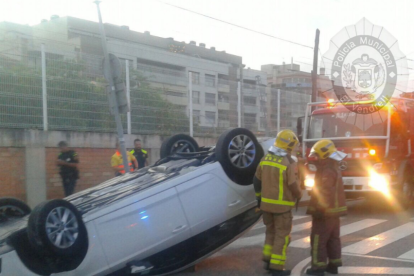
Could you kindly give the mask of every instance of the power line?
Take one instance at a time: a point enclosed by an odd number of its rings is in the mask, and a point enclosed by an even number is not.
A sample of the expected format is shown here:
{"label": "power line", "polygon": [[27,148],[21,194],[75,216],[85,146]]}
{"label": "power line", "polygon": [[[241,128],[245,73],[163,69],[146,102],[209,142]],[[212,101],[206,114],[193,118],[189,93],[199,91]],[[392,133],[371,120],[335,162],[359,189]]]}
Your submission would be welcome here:
{"label": "power line", "polygon": [[293,44],[308,48],[313,49],[313,47],[302,44],[278,37],[268,34],[258,31],[239,25],[226,21],[217,18],[204,14],[194,11],[178,6],[168,3],[160,1],[159,0],[160,3],[179,9],[195,14],[223,23],[242,29],[259,34],[276,39]]}

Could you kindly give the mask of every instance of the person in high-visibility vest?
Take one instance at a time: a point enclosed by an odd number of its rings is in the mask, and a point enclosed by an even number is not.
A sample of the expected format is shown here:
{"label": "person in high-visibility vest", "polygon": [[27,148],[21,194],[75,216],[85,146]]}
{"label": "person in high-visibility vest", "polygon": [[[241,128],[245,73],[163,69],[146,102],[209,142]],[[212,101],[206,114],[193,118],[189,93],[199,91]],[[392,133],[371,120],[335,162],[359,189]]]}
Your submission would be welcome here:
{"label": "person in high-visibility vest", "polygon": [[[347,214],[347,209],[341,172],[339,168],[339,162],[348,155],[337,150],[333,142],[327,139],[324,139],[317,142],[312,148],[309,157],[315,157],[317,160],[317,170],[315,174],[315,182],[306,214],[312,215],[311,244],[311,254],[312,258],[311,267],[305,272],[309,275],[324,275],[324,271],[334,274],[338,274],[338,267],[342,265],[341,254],[340,225],[340,221],[339,217]],[[327,259],[329,259],[329,263],[327,265]]]}
{"label": "person in high-visibility vest", "polygon": [[285,269],[286,255],[287,248],[290,242],[290,234],[292,227],[292,215],[291,211],[295,204],[296,200],[301,198],[302,192],[299,186],[297,175],[298,171],[297,164],[290,155],[293,149],[297,146],[299,142],[295,134],[290,130],[282,130],[277,135],[274,145],[269,148],[268,154],[263,157],[257,168],[255,176],[253,181],[259,208],[263,211],[263,221],[266,227],[265,242],[262,259],[265,263],[265,268],[272,271],[272,276],[290,275],[290,271]]}
{"label": "person in high-visibility vest", "polygon": [[[111,165],[115,172],[115,176],[119,176],[120,175],[125,174],[125,168],[124,168],[122,155],[120,152],[119,142],[117,142],[116,145],[116,149],[117,149],[115,153],[111,158]],[[136,159],[133,154],[132,154],[128,151],[126,151],[129,165],[129,169],[131,172],[135,170],[134,169],[133,165],[134,163],[135,168],[138,168],[138,164]]]}

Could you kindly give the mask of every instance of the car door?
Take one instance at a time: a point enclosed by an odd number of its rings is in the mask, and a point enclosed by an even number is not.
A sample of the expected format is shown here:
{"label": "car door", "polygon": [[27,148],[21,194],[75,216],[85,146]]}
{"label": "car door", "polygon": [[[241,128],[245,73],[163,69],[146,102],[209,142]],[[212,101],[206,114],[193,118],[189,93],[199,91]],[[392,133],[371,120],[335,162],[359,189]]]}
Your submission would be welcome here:
{"label": "car door", "polygon": [[223,180],[212,174],[206,173],[196,178],[176,186],[178,192],[179,198],[182,203],[185,213],[191,228],[191,234],[194,236],[219,224],[231,218],[240,212],[240,208],[244,206],[246,203],[242,196],[237,193]]}
{"label": "car door", "polygon": [[95,220],[96,227],[104,252],[111,267],[118,265],[116,268],[131,260],[139,260],[161,251],[190,237],[189,227],[175,189],[171,188],[157,194],[115,211],[99,218]]}

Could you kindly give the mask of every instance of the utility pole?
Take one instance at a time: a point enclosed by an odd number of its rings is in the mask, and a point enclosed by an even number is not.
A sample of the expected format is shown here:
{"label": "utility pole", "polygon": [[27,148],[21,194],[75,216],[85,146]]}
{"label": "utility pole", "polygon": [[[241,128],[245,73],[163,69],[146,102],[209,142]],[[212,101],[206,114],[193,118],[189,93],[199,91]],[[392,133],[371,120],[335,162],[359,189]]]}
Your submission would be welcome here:
{"label": "utility pole", "polygon": [[[312,77],[312,93],[311,102],[316,102],[317,95],[318,91],[317,86],[317,77],[318,59],[319,39],[320,32],[318,28],[316,31],[315,41],[314,54],[313,64]],[[312,111],[313,109],[315,107],[312,107]]]}
{"label": "utility pole", "polygon": [[118,138],[122,156],[124,168],[126,173],[130,172],[129,171],[129,165],[127,157],[122,123],[119,111],[120,110],[117,97],[116,90],[116,84],[114,80],[117,73],[119,74],[119,72],[114,72],[114,71],[111,65],[111,58],[108,52],[106,42],[106,37],[99,6],[100,1],[93,1],[97,6],[98,15],[99,19],[102,43],[104,58],[104,73],[107,72],[105,76],[109,84],[108,94],[111,105],[111,109],[115,118],[117,129]]}

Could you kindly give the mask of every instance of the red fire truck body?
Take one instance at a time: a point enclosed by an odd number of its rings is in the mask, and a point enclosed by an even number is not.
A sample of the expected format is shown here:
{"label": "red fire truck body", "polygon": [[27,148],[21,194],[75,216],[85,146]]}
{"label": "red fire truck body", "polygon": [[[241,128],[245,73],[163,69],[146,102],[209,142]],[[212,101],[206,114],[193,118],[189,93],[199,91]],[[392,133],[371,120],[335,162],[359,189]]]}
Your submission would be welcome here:
{"label": "red fire truck body", "polygon": [[303,148],[303,155],[306,159],[303,179],[305,188],[310,192],[314,184],[314,177],[316,169],[316,160],[308,157],[311,147],[318,141],[322,139],[329,139],[334,142],[338,150],[347,153],[347,157],[339,163],[339,167],[342,172],[345,190],[347,198],[355,198],[380,192],[387,196],[396,193],[405,197],[411,196],[412,186],[414,178],[414,154],[411,149],[414,149],[414,100],[399,98],[393,98],[386,106],[372,113],[359,114],[353,111],[357,107],[364,109],[367,105],[361,104],[347,108],[341,103],[334,102],[322,103],[312,103],[308,104],[302,136]]}

